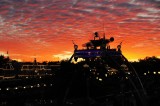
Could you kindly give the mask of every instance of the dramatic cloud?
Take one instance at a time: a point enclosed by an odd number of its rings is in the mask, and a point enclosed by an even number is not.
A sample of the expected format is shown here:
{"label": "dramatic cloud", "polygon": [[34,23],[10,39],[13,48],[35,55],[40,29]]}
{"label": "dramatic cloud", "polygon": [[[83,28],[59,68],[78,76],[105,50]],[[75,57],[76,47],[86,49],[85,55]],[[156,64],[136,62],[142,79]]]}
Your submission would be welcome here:
{"label": "dramatic cloud", "polygon": [[111,44],[114,47],[122,41],[123,41],[122,49],[124,54],[126,55],[128,59],[133,59],[142,58],[146,56],[159,56],[160,52],[159,45],[160,47],[160,1],[158,0],[1,0],[0,3],[0,51],[4,52],[8,50],[10,54],[21,54],[19,55],[11,55],[11,58],[19,59],[27,61],[33,60],[33,56],[37,54],[37,58],[41,61],[46,60],[54,60],[54,56],[64,57],[68,57],[72,54],[64,51],[73,52],[73,47],[72,40],[73,40],[80,46],[88,40],[90,39],[93,32],[105,30],[107,37],[114,36],[115,38],[115,43]]}

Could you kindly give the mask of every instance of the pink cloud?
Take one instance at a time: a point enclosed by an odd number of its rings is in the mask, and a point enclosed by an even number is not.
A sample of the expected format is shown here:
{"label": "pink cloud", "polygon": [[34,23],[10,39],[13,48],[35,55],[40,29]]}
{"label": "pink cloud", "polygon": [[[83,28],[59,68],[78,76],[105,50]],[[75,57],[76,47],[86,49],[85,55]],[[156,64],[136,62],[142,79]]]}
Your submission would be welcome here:
{"label": "pink cloud", "polygon": [[[51,57],[55,54],[60,54],[64,51],[72,51],[73,49],[72,40],[76,41],[79,46],[80,46],[88,40],[90,35],[97,30],[101,30],[105,29],[107,37],[114,36],[117,41],[115,41],[115,45],[122,40],[126,42],[124,46],[125,52],[131,53],[135,52],[128,47],[134,46],[134,50],[138,51],[139,49],[138,45],[144,46],[140,43],[136,43],[145,40],[145,44],[149,44],[154,45],[154,48],[158,48],[159,40],[158,38],[159,34],[160,27],[158,23],[160,22],[160,9],[157,5],[157,1],[152,1],[146,0],[138,1],[134,0],[129,2],[128,0],[103,0],[99,1],[79,0],[40,0],[42,1],[36,0],[18,0],[2,0],[0,3],[1,8],[0,11],[0,40],[2,41],[1,46],[4,51],[6,48],[15,53],[19,54],[18,52],[28,55],[34,54],[38,50],[39,55],[43,55],[47,54]],[[157,53],[153,52],[152,55],[160,54],[160,51],[157,51]],[[6,46],[6,42],[10,44],[10,46]],[[144,53],[145,52],[150,49],[144,49]],[[33,49],[33,47],[36,48],[38,49]],[[148,46],[147,48],[152,48]],[[26,48],[26,50],[21,48]],[[151,39],[156,38],[158,39]]]}

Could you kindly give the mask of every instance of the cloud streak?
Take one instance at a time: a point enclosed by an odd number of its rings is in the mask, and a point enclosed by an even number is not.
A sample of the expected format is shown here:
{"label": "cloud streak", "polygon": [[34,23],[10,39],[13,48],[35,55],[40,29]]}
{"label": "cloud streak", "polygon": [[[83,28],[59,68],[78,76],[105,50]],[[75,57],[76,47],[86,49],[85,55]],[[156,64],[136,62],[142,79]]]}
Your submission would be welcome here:
{"label": "cloud streak", "polygon": [[[43,57],[43,55],[47,55],[46,59],[48,58],[52,59],[53,55],[64,53],[64,51],[73,51],[72,39],[80,46],[87,41],[89,37],[93,32],[105,29],[107,37],[114,36],[116,40],[114,44],[118,44],[122,40],[126,42],[123,46],[124,50],[124,53],[133,54],[134,51],[138,51],[141,46],[145,52],[151,48],[157,51],[155,52],[144,53],[147,55],[156,55],[160,54],[160,50],[157,50],[159,43],[160,25],[157,23],[160,23],[160,6],[158,5],[160,1],[156,0],[99,0],[101,1],[93,0],[0,0],[0,41],[2,42],[0,45],[1,49],[4,51],[8,50],[16,54],[23,53],[21,54],[32,55],[35,53],[37,53]],[[154,46],[145,47],[145,44],[154,45]],[[141,42],[143,41],[147,42],[144,44]],[[133,51],[130,47],[134,47]],[[133,58],[141,58],[140,56]],[[17,58],[14,55],[13,58]],[[104,28],[102,27],[104,23]],[[142,50],[139,51],[143,52]]]}

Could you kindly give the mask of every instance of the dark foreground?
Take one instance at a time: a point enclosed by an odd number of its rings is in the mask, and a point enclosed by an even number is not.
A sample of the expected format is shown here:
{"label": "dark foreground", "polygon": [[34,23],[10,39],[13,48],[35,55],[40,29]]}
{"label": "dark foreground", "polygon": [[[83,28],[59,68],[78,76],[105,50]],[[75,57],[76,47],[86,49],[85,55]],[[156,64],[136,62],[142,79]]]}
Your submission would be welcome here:
{"label": "dark foreground", "polygon": [[[60,69],[56,74],[43,76],[37,76],[19,77],[12,79],[6,79],[0,81],[0,105],[3,106],[160,106],[160,75],[145,75],[140,76],[141,79],[144,86],[144,90],[140,87],[134,88],[132,83],[137,84],[137,77],[130,76],[132,79],[132,81],[128,78],[122,78],[118,75],[104,76],[103,75],[95,76],[95,74],[92,74],[86,70],[82,70],[78,67],[76,71],[71,68],[69,69]],[[65,71],[69,70],[71,71]],[[143,93],[146,92],[146,94]]]}

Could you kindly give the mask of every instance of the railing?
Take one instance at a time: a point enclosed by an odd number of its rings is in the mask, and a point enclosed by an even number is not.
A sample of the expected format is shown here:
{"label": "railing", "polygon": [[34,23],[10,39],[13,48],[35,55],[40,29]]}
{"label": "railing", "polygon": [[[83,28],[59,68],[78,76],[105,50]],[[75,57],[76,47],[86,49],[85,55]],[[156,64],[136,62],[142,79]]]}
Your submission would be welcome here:
{"label": "railing", "polygon": [[21,71],[44,71],[42,70],[46,71],[50,71],[52,69],[47,65],[23,65],[21,69]]}

